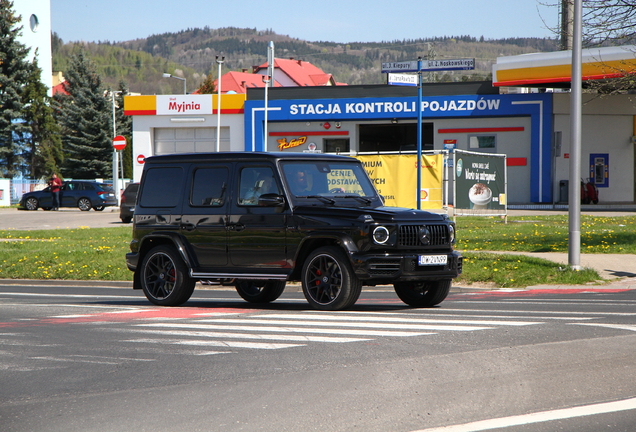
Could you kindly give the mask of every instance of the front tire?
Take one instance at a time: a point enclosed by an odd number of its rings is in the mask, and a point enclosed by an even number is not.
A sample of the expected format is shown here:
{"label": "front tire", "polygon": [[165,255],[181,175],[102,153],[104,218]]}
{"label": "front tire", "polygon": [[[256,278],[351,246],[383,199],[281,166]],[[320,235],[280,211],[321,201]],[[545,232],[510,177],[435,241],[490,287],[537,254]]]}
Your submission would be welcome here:
{"label": "front tire", "polygon": [[25,205],[26,209],[32,211],[30,210],[34,211],[38,209],[39,204],[37,199],[33,197],[31,197],[26,200]]}
{"label": "front tire", "polygon": [[91,201],[87,198],[80,198],[78,201],[78,208],[82,211],[89,211],[92,207]]}
{"label": "front tire", "polygon": [[141,286],[144,293],[150,302],[157,305],[166,306],[177,306],[186,302],[192,296],[196,281],[190,278],[187,274],[187,267],[177,252],[172,246],[162,245],[154,248],[145,256],[139,269]]}
{"label": "front tire", "polygon": [[443,279],[445,280],[433,281],[398,282],[394,284],[395,291],[399,298],[405,303],[414,307],[432,307],[438,305],[446,298],[450,291],[452,279]]}
{"label": "front tire", "polygon": [[308,302],[316,309],[334,311],[349,308],[357,301],[361,291],[362,284],[355,274],[347,258],[341,249],[332,246],[328,246],[317,249],[308,256],[303,266],[301,277],[303,292]]}
{"label": "front tire", "polygon": [[281,296],[286,286],[286,282],[277,280],[242,280],[235,283],[235,287],[239,295],[245,300],[252,303],[268,303],[276,300]]}

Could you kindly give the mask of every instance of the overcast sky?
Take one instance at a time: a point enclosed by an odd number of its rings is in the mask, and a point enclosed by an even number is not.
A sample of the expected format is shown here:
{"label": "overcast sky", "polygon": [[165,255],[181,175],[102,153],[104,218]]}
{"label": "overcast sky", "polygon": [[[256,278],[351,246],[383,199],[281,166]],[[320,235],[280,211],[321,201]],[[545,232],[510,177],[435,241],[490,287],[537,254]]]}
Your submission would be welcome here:
{"label": "overcast sky", "polygon": [[[201,0],[171,1],[165,0],[51,0],[52,28],[64,41],[125,41],[162,33],[207,26],[211,28],[234,27],[262,30],[270,29],[279,34],[310,41],[356,42],[387,41],[445,36],[467,35],[489,39],[517,37],[555,37],[549,29],[558,23],[558,8],[541,6],[538,0],[441,0],[329,0],[306,2],[295,0],[237,0],[233,1]],[[556,0],[539,0],[543,3],[556,3]]]}

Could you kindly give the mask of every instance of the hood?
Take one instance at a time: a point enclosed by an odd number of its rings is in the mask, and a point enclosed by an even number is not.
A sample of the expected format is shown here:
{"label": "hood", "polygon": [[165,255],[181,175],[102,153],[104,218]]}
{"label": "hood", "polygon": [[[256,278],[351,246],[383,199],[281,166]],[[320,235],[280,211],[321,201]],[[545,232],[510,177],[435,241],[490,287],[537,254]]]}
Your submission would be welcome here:
{"label": "hood", "polygon": [[347,218],[352,219],[365,219],[368,214],[375,222],[384,223],[391,223],[409,222],[413,223],[422,222],[440,222],[448,219],[447,214],[439,214],[421,210],[407,208],[383,206],[374,208],[346,207],[306,206],[299,206],[294,208],[294,214],[301,216]]}

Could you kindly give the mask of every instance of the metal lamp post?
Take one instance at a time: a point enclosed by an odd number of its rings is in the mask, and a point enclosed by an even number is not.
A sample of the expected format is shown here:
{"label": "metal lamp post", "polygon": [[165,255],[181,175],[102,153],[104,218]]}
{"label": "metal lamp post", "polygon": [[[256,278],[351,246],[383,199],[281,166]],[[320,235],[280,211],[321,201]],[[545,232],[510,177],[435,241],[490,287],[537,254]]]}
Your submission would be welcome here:
{"label": "metal lamp post", "polygon": [[187,94],[186,85],[186,78],[182,78],[177,76],[175,76],[169,73],[163,73],[162,77],[163,76],[165,78],[174,78],[183,81],[183,93],[184,95]]}
{"label": "metal lamp post", "polygon": [[262,80],[265,85],[264,90],[264,136],[263,151],[267,151],[268,129],[268,88],[272,77],[266,75],[262,77]]}
{"label": "metal lamp post", "polygon": [[[118,175],[118,161],[119,157],[118,152],[114,147],[113,149],[112,166],[113,186],[119,207],[121,197],[118,191],[118,184],[119,180]],[[113,139],[117,136],[116,127],[116,113],[115,98],[116,94],[122,93],[122,91],[111,91],[112,107],[113,133]],[[122,178],[123,176],[123,165],[122,167]],[[123,164],[123,157],[122,162]]]}
{"label": "metal lamp post", "polygon": [[220,153],[220,140],[221,118],[221,81],[222,65],[224,62],[224,56],[219,57],[218,54],[215,58],[218,65],[217,95],[217,126],[216,151]]}

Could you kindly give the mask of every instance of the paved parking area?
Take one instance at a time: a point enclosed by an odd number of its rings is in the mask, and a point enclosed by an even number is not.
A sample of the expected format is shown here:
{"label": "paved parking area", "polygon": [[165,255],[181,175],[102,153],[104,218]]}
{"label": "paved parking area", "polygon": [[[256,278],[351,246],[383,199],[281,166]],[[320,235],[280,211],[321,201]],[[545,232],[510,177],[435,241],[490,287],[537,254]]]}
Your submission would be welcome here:
{"label": "paved parking area", "polygon": [[99,212],[92,210],[84,212],[74,208],[62,208],[58,211],[45,211],[41,209],[34,211],[18,210],[15,208],[0,208],[0,229],[25,230],[46,229],[87,227],[94,228],[118,226],[132,226],[132,224],[123,224],[119,218],[119,207],[106,207],[103,211]]}

